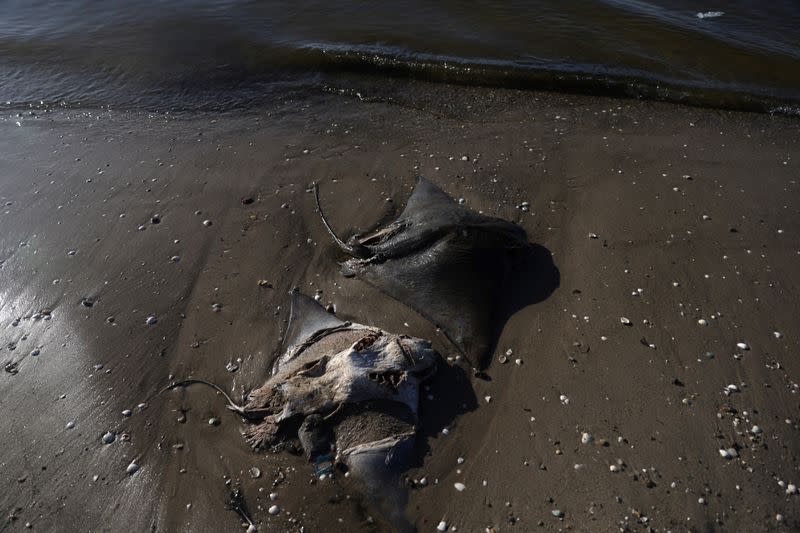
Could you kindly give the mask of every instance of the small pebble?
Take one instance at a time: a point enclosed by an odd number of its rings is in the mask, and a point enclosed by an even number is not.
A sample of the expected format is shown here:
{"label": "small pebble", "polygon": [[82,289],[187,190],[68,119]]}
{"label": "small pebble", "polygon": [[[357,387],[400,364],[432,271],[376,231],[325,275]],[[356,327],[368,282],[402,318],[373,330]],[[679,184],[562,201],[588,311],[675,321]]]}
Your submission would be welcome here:
{"label": "small pebble", "polygon": [[751,429],[751,432],[755,434],[760,434],[764,431],[763,430],[760,426],[756,425],[753,425]]}
{"label": "small pebble", "polygon": [[582,444],[588,444],[592,443],[594,439],[592,435],[588,432],[584,432],[583,434],[582,432],[581,440]]}
{"label": "small pebble", "polygon": [[455,489],[460,492],[465,490],[466,486],[463,483],[457,482],[454,485]]}
{"label": "small pebble", "polygon": [[260,477],[261,473],[260,469],[256,467],[253,467],[249,469],[249,473],[251,477],[251,478],[256,479]]}
{"label": "small pebble", "polygon": [[170,258],[171,263],[172,262],[178,262],[180,261],[180,257],[179,255],[175,255]]}
{"label": "small pebble", "polygon": [[157,318],[154,316],[149,316],[148,318],[147,316],[146,323],[148,325],[153,325],[157,323]]}
{"label": "small pebble", "polygon": [[247,533],[255,533],[257,530],[256,526],[253,524],[249,524],[247,529],[246,532]]}
{"label": "small pebble", "polygon": [[207,219],[203,221],[203,225],[207,227],[211,226],[214,223],[211,220]]}
{"label": "small pebble", "polygon": [[448,531],[447,530],[448,526],[446,522],[443,520],[439,522],[439,523],[437,526],[437,531],[442,532]]}
{"label": "small pebble", "polygon": [[788,484],[785,491],[787,495],[793,495],[798,493],[797,488],[795,484]]}
{"label": "small pebble", "polygon": [[116,435],[114,432],[109,431],[102,436],[102,442],[107,445],[112,443],[115,441]]}
{"label": "small pebble", "polygon": [[707,321],[706,320],[701,318],[697,321],[698,325],[702,326],[706,326],[707,325]]}
{"label": "small pebble", "polygon": [[217,426],[220,424],[220,420],[217,418],[213,417],[208,420],[208,424],[212,426]]}
{"label": "small pebble", "polygon": [[738,457],[738,453],[736,449],[734,448],[729,448],[727,449],[720,449],[719,452],[720,456],[725,459],[732,459],[736,457]]}
{"label": "small pebble", "polygon": [[776,339],[780,339],[784,336],[783,335],[781,332],[775,331],[774,330],[773,334]]}
{"label": "small pebble", "polygon": [[626,317],[620,317],[620,322],[624,325],[628,326],[632,325],[631,320]]}
{"label": "small pebble", "polygon": [[278,493],[274,492],[273,492],[269,494],[269,499],[272,501],[276,501],[278,498]]}
{"label": "small pebble", "polygon": [[66,428],[68,429],[72,429],[75,427],[75,423],[74,421],[70,421],[66,424]]}
{"label": "small pebble", "polygon": [[138,471],[139,467],[139,465],[134,462],[131,462],[126,469],[126,473],[130,475],[131,475]]}
{"label": "small pebble", "polygon": [[126,417],[130,417],[132,415],[132,411],[129,409],[125,409],[127,410],[123,410],[121,414]]}
{"label": "small pebble", "polygon": [[39,349],[35,349],[30,352],[31,357],[32,356],[36,356],[40,355],[40,351]]}
{"label": "small pebble", "polygon": [[746,351],[750,349],[749,345],[743,342],[739,342],[736,346],[741,350],[745,350]]}
{"label": "small pebble", "polygon": [[268,510],[269,514],[274,515],[276,515],[280,513],[280,508],[276,505],[272,505]]}
{"label": "small pebble", "polygon": [[560,510],[557,509],[553,510],[551,512],[553,516],[560,519],[564,517],[564,513]]}

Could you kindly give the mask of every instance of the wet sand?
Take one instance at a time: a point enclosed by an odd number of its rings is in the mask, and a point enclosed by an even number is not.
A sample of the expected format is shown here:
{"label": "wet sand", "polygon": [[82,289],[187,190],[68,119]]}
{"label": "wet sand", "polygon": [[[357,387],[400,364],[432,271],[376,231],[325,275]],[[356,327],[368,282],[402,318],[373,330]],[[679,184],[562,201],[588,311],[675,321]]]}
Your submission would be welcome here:
{"label": "wet sand", "polygon": [[[319,220],[309,185],[320,181],[327,215],[341,234],[367,229],[398,214],[421,173],[476,210],[519,222],[533,242],[551,250],[561,283],[546,300],[519,311],[507,322],[483,381],[454,368],[438,373],[423,401],[418,464],[407,476],[428,481],[411,489],[407,515],[420,531],[434,531],[441,520],[461,531],[557,530],[790,531],[799,525],[798,495],[787,494],[788,485],[800,483],[798,313],[800,131],[796,119],[636,102],[520,92],[399,84],[386,90],[291,96],[267,108],[219,114],[165,115],[110,110],[25,112],[0,119],[0,364],[0,404],[4,410],[0,444],[0,530],[81,531],[235,531],[242,520],[226,507],[231,486],[240,486],[255,524],[265,531],[382,531],[387,526],[361,499],[351,479],[316,481],[302,456],[251,452],[240,434],[243,425],[213,390],[199,386],[157,394],[172,378],[203,377],[240,396],[265,382],[288,317],[288,292],[293,286],[333,304],[342,317],[433,340],[443,357],[454,356],[452,345],[424,319],[361,281],[340,276],[335,262],[342,259]],[[112,445],[100,440],[108,430],[117,433]],[[511,349],[506,365],[497,359]]]}

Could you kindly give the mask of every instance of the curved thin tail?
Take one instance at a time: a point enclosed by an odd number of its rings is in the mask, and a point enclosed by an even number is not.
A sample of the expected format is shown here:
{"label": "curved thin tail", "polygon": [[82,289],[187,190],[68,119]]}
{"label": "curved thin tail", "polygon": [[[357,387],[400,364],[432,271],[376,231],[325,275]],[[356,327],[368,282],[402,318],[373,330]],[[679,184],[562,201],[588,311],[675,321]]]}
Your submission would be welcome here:
{"label": "curved thin tail", "polygon": [[320,214],[323,223],[336,244],[346,253],[354,257],[361,258],[365,258],[370,255],[368,250],[364,247],[355,247],[346,243],[336,234],[327,220],[321,207],[319,196],[318,184],[315,181],[314,186],[314,191],[317,208]]}

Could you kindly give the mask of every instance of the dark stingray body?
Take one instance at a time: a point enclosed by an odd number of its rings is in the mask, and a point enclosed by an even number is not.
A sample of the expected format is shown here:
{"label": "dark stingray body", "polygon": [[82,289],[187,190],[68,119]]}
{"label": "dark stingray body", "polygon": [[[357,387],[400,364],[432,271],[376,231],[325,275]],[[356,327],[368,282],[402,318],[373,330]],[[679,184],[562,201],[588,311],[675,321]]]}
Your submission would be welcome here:
{"label": "dark stingray body", "polygon": [[[342,263],[343,275],[358,277],[411,308],[438,326],[459,351],[477,368],[483,367],[485,358],[493,348],[499,327],[507,319],[510,295],[522,288],[515,288],[510,281],[512,272],[526,270],[525,276],[535,275],[520,263],[530,257],[533,245],[529,244],[524,230],[512,222],[479,214],[455,201],[432,182],[420,177],[404,211],[396,221],[371,233],[355,236],[345,244],[334,235],[336,241],[347,252],[357,257]],[[531,298],[520,303],[527,305],[536,298]],[[550,277],[554,267],[549,259]]]}

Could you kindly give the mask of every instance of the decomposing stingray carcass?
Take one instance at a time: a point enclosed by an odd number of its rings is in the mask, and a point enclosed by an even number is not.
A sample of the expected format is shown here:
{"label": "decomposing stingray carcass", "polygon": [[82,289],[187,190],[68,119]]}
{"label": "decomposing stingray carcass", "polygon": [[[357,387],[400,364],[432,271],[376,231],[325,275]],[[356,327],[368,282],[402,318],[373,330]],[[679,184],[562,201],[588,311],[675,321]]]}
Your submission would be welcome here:
{"label": "decomposing stingray carcass", "polygon": [[[323,214],[316,191],[317,205],[324,224],[335,241],[352,258],[342,263],[342,272],[347,276],[356,276],[410,307],[439,327],[447,337],[475,368],[483,368],[485,357],[493,347],[499,322],[506,318],[500,308],[510,293],[523,290],[508,283],[509,275],[515,270],[522,270],[517,261],[532,249],[524,230],[512,222],[479,214],[460,204],[427,179],[419,177],[415,188],[399,218],[386,226],[368,233],[355,235],[345,242],[337,236]],[[552,277],[553,266],[548,252],[549,269],[544,273]],[[528,281],[539,274],[528,275]]]}
{"label": "decomposing stingray carcass", "polygon": [[200,383],[212,386],[226,397],[230,408],[248,421],[244,436],[255,450],[298,437],[307,458],[316,464],[318,473],[342,463],[365,487],[365,495],[379,508],[397,531],[411,531],[410,526],[404,517],[405,491],[400,482],[400,475],[410,464],[416,434],[421,383],[435,373],[440,357],[426,340],[390,333],[378,328],[339,320],[310,298],[294,290],[289,322],[284,341],[285,351],[274,364],[271,375],[262,386],[252,391],[241,406],[219,387],[205,380],[189,379],[173,383],[167,389]]}
{"label": "decomposing stingray carcass", "polygon": [[[244,433],[248,441],[257,450],[285,438],[283,431],[290,421],[304,420],[299,432],[301,442],[305,438],[307,456],[324,448],[325,435],[334,435],[338,455],[346,462],[347,457],[360,450],[386,447],[413,436],[417,418],[420,383],[435,372],[438,356],[428,341],[401,335],[395,335],[374,327],[342,321],[324,310],[316,301],[298,292],[293,292],[291,314],[285,342],[286,351],[276,362],[271,376],[264,385],[249,394],[244,405],[232,408],[252,422]],[[385,423],[373,429],[371,440],[347,437],[343,428],[351,426],[343,420],[370,411],[380,412],[380,418],[390,417],[396,420],[389,429]]]}

